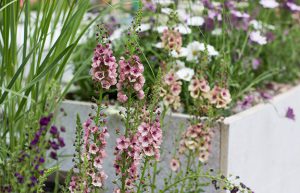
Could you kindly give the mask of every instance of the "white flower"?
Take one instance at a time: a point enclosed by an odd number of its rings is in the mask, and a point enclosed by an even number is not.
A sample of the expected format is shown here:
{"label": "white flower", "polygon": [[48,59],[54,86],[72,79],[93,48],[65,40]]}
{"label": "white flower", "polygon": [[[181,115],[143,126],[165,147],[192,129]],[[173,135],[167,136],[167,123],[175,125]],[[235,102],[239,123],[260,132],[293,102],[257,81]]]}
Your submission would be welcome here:
{"label": "white flower", "polygon": [[204,51],[205,49],[205,48],[204,44],[197,41],[195,41],[187,45],[187,61],[193,61],[197,60],[200,53],[200,51]]}
{"label": "white flower", "polygon": [[237,8],[242,8],[240,9],[245,8],[246,8],[250,5],[249,4],[248,2],[236,2],[236,4],[235,4]]}
{"label": "white flower", "polygon": [[222,3],[218,2],[212,1],[212,5],[215,7],[219,7],[221,4]]}
{"label": "white flower", "polygon": [[170,52],[170,55],[175,58],[184,57],[186,57],[188,54],[188,49],[183,47],[181,47],[178,54],[177,51],[173,50]]}
{"label": "white flower", "polygon": [[181,9],[174,10],[170,8],[162,8],[161,11],[161,13],[168,15],[170,15],[172,11],[176,13],[178,16],[179,20],[183,22],[187,20],[186,19],[189,17],[189,13],[188,15],[185,10]]}
{"label": "white flower", "polygon": [[190,16],[190,15],[186,13],[186,11],[182,9],[179,9],[175,12],[177,12],[178,17],[180,21],[185,22]]}
{"label": "white flower", "polygon": [[260,0],[260,4],[265,8],[270,8],[271,9],[275,8],[279,6],[279,3],[274,0]]}
{"label": "white flower", "polygon": [[266,24],[261,22],[262,21],[255,20],[251,20],[250,22],[250,26],[251,24],[255,30],[261,30],[265,28],[272,30],[275,30],[275,26]]}
{"label": "white flower", "polygon": [[157,28],[156,26],[156,31],[159,33],[163,33],[164,30],[169,28],[166,26],[158,26]]}
{"label": "white flower", "polygon": [[112,42],[113,41],[119,39],[120,39],[120,38],[122,34],[127,28],[123,27],[116,29],[109,38]]}
{"label": "white flower", "polygon": [[191,33],[191,29],[187,26],[182,24],[180,24],[173,29],[177,30],[182,34],[190,34]]}
{"label": "white flower", "polygon": [[[174,30],[178,30],[180,32],[178,33],[185,34],[189,34],[191,33],[191,29],[189,27],[182,24],[178,24],[180,25],[174,27]],[[158,26],[156,29],[157,32],[159,33],[163,33],[164,30],[169,28],[166,26]]]}
{"label": "white flower", "polygon": [[260,31],[253,31],[255,32],[251,32],[250,35],[250,40],[259,44],[259,45],[263,45],[267,44],[267,40],[266,37],[262,36]]}
{"label": "white flower", "polygon": [[187,61],[193,61],[197,60],[199,55],[202,50],[202,52],[206,50],[207,50],[209,56],[215,56],[219,55],[219,52],[215,50],[215,48],[213,46],[209,45],[205,45],[204,43],[200,43],[200,42],[195,41],[189,44],[188,43],[187,50]]}
{"label": "white flower", "polygon": [[291,11],[299,11],[300,13],[300,6],[297,5],[293,3],[289,2],[286,3],[286,4],[289,8]]}
{"label": "white flower", "polygon": [[187,81],[190,81],[194,75],[195,73],[193,69],[185,67],[186,68],[183,68],[176,72],[176,76],[177,75],[179,79]]}
{"label": "white flower", "polygon": [[215,48],[213,46],[209,45],[207,45],[207,49],[209,57],[210,56],[218,56],[219,54],[219,52],[215,50]]}
{"label": "white flower", "polygon": [[163,13],[169,15],[173,10],[174,9],[166,8],[162,8],[161,11]]}
{"label": "white flower", "polygon": [[175,67],[179,69],[181,69],[185,67],[185,63],[179,60],[176,60],[175,63]]}
{"label": "white flower", "polygon": [[145,24],[141,24],[140,27],[139,27],[141,32],[148,31],[151,27],[152,26],[148,23],[143,23]]}
{"label": "white flower", "polygon": [[163,46],[162,42],[159,42],[153,45],[153,46],[157,48],[163,48]]}
{"label": "white flower", "polygon": [[157,4],[159,4],[163,6],[168,6],[174,2],[171,0],[152,0]]}
{"label": "white flower", "polygon": [[192,26],[202,26],[204,24],[204,20],[203,17],[197,16],[193,16],[195,17],[191,17],[187,19],[187,25]]}
{"label": "white flower", "polygon": [[213,34],[211,35],[218,36],[222,34],[222,29],[220,28],[215,28],[211,33]]}
{"label": "white flower", "polygon": [[232,14],[237,17],[240,18],[246,18],[246,19],[250,17],[250,15],[246,13],[234,10],[232,10],[231,13]]}

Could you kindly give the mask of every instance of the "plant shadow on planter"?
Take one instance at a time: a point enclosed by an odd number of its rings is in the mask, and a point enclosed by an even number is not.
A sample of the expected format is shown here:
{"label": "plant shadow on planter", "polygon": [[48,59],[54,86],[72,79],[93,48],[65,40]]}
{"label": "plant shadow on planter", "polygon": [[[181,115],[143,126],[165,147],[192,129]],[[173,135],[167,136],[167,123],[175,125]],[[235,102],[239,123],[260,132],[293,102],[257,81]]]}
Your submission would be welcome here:
{"label": "plant shadow on planter", "polygon": [[[61,135],[65,139],[66,146],[59,153],[60,172],[64,173],[70,170],[73,165],[72,160],[75,149],[73,145],[75,139],[76,121],[77,113],[83,123],[87,119],[89,114],[94,112],[91,107],[92,103],[72,101],[64,101],[61,106],[64,110],[67,116],[57,115],[56,124],[64,126],[66,128],[66,132]],[[188,115],[176,114],[166,115],[163,128],[163,143],[161,149],[161,158],[157,170],[159,173],[157,176],[156,186],[161,190],[164,186],[164,181],[163,179],[169,175],[171,171],[169,165],[175,150],[179,145],[177,142],[182,134],[182,131],[186,129],[188,125]],[[110,136],[107,140],[107,145],[106,150],[108,155],[104,160],[103,166],[104,170],[108,175],[108,179],[106,181],[105,188],[107,188],[107,192],[112,192],[115,185],[111,182],[116,179],[115,170],[113,166],[115,156],[113,155],[117,136],[115,130],[118,127],[122,132],[124,128],[120,117],[117,113],[116,114],[108,115],[107,122],[108,131]],[[209,158],[208,163],[204,165],[203,169],[206,171],[212,169],[218,173],[220,170],[220,129],[216,127],[215,132],[212,142],[212,151]],[[213,186],[211,185],[203,188],[207,193],[213,193],[217,192]],[[210,182],[210,180],[201,178],[201,183]],[[185,168],[185,160],[181,160],[181,167]],[[56,163],[50,163],[49,166],[50,166]],[[59,180],[62,181],[63,177]]]}

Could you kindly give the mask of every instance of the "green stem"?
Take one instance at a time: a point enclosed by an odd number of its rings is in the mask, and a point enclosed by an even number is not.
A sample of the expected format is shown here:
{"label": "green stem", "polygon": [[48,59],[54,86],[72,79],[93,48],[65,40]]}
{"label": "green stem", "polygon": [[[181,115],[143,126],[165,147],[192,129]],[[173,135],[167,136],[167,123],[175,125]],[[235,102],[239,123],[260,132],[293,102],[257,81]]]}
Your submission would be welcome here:
{"label": "green stem", "polygon": [[144,177],[146,172],[148,160],[146,157],[144,164],[142,173],[138,187],[137,192],[138,193],[140,193],[140,190],[142,186],[142,182],[144,179]]}
{"label": "green stem", "polygon": [[[122,174],[121,183],[122,181],[121,193],[125,193],[125,183],[127,175],[127,172],[125,176],[126,168],[126,153],[123,152],[122,155]],[[130,124],[129,126],[130,116],[131,100],[131,93],[129,93],[128,101],[126,111],[126,115],[125,132],[125,137],[126,139],[128,135],[128,131]]]}
{"label": "green stem", "polygon": [[151,193],[154,193],[156,185],[154,184],[156,184],[156,180],[157,168],[157,161],[155,161],[153,169],[153,175],[151,187]]}
{"label": "green stem", "polygon": [[178,180],[172,184],[168,186],[162,190],[160,190],[161,193],[165,193],[166,191],[170,189],[174,186],[180,183],[181,182],[185,181],[189,179],[202,178],[213,179],[218,181],[223,182],[226,184],[230,183],[226,180],[226,178],[224,179],[216,177],[211,176],[207,174],[197,174],[199,175],[194,175],[188,176]]}
{"label": "green stem", "polygon": [[98,102],[97,100],[99,107],[98,105],[97,112],[95,119],[95,124],[98,125],[99,125],[100,117],[100,112],[102,108],[102,104],[103,96],[102,88],[100,86],[99,91],[99,97]]}
{"label": "green stem", "polygon": [[[191,151],[189,151],[188,160],[186,168],[185,177],[188,173],[188,171],[190,167],[191,157],[192,153],[191,155]],[[186,182],[184,179],[183,184],[181,187],[180,193],[183,193],[184,191],[184,189]]]}

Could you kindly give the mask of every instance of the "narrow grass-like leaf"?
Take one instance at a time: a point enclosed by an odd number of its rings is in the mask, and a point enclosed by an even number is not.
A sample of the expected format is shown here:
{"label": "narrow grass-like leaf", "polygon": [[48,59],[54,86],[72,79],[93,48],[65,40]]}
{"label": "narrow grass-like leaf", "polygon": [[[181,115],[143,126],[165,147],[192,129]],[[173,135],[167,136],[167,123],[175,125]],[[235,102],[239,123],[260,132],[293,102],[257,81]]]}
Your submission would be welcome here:
{"label": "narrow grass-like leaf", "polygon": [[18,1],[16,0],[14,0],[10,2],[5,5],[1,8],[0,9],[0,13],[2,11],[9,6],[14,3]]}
{"label": "narrow grass-like leaf", "polygon": [[[15,82],[21,73],[24,69],[24,68],[31,56],[35,50],[36,49],[39,47],[39,44],[35,46],[27,56],[21,65],[16,72],[6,88],[8,90],[10,90],[13,86]],[[2,103],[6,97],[8,93],[6,92],[8,91],[4,91],[4,92],[1,96],[0,100],[0,104],[2,104]]]}

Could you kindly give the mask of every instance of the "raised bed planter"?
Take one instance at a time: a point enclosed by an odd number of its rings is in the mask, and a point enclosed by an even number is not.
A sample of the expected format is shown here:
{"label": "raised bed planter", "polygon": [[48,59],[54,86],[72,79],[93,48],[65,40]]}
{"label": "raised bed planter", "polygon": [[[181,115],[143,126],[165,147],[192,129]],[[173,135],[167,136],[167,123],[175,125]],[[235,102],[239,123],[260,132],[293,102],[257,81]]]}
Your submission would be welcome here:
{"label": "raised bed planter", "polygon": [[[296,115],[300,115],[300,85],[285,93],[277,96],[272,100],[265,104],[258,105],[241,113],[228,117],[216,132],[213,142],[212,153],[206,168],[213,168],[227,175],[232,174],[240,177],[242,181],[250,187],[257,193],[281,193],[286,192],[291,193],[295,193],[299,191],[298,184],[298,175],[300,172],[300,121],[297,116],[295,121],[285,118],[286,111],[289,106],[293,108]],[[68,147],[60,153],[63,155],[70,155],[69,157],[59,158],[62,163],[62,171],[68,171],[72,166],[72,155],[74,152],[73,144],[75,136],[75,120],[77,112],[84,121],[92,111],[90,103],[71,101],[64,101],[62,106],[67,114],[66,118],[59,116],[57,120],[58,124],[62,123],[68,130],[64,135]],[[162,161],[161,167],[164,168],[161,173],[162,177],[168,173],[169,163],[175,147],[173,143],[177,137],[181,134],[180,127],[185,128],[189,116],[175,113],[166,117],[165,126]],[[107,186],[110,191],[114,185],[109,182],[114,179],[113,156],[113,149],[116,141],[115,128],[122,128],[120,118],[117,114],[111,113],[108,119],[108,125],[110,136],[107,147],[108,155],[104,164],[104,168],[109,175]],[[211,193],[216,192],[211,186],[205,191]],[[163,180],[159,180],[158,186],[163,186]]]}
{"label": "raised bed planter", "polygon": [[[66,127],[67,131],[62,135],[64,138],[67,145],[60,153],[61,171],[64,172],[68,171],[73,167],[72,156],[74,153],[74,149],[73,145],[75,138],[76,118],[77,112],[83,122],[87,119],[89,114],[94,112],[91,108],[92,103],[72,101],[64,101],[61,106],[67,114],[67,116],[57,116],[57,125],[62,125]],[[161,169],[158,180],[156,185],[159,187],[163,187],[164,182],[162,177],[167,177],[170,171],[169,166],[170,161],[172,158],[172,154],[175,150],[176,146],[175,141],[181,136],[183,129],[185,129],[187,125],[187,120],[189,116],[181,114],[173,114],[171,115],[167,115],[165,120],[163,144],[161,148],[162,152],[161,159],[161,164],[159,164],[159,168]],[[110,135],[106,149],[108,156],[104,162],[104,170],[109,176],[106,185],[108,192],[112,192],[114,185],[110,182],[115,179],[116,179],[115,172],[113,165],[114,158],[113,154],[117,136],[115,134],[115,129],[118,128],[122,129],[123,127],[120,116],[118,115],[118,111],[113,111],[115,112],[108,111],[108,124],[107,124]],[[205,167],[206,169],[213,168],[219,171],[220,167],[220,134],[219,129],[216,129],[213,142],[213,151],[210,157],[210,160]],[[207,187],[206,192],[215,192],[213,187]]]}
{"label": "raised bed planter", "polygon": [[[255,193],[295,193],[299,192],[300,154],[300,86],[297,86],[292,89],[284,93],[277,96],[272,100],[265,104],[261,104],[243,112],[232,116],[225,119],[225,123],[221,130],[221,170],[227,174],[239,175],[242,181],[252,188]],[[296,116],[295,121],[285,117],[288,107],[292,107]]]}

